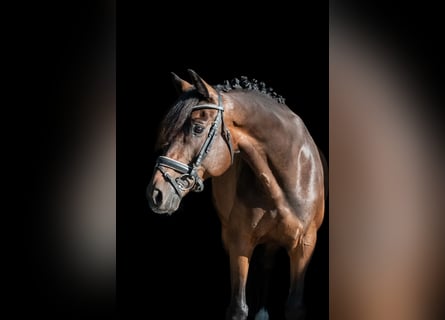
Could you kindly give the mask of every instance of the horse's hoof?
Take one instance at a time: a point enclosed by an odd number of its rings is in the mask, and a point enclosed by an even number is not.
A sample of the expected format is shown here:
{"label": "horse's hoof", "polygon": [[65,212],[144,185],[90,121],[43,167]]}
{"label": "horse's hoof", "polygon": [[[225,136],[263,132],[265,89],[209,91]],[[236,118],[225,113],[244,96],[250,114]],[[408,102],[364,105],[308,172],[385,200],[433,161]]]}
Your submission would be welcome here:
{"label": "horse's hoof", "polygon": [[269,320],[269,315],[266,309],[264,308],[263,308],[256,314],[255,319],[256,320]]}

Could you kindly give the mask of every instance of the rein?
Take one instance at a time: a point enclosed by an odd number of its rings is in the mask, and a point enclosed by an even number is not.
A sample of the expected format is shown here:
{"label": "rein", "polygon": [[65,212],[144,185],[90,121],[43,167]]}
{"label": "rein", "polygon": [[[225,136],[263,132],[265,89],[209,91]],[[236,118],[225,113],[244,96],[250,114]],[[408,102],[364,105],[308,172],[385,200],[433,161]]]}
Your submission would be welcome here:
{"label": "rein", "polygon": [[[205,104],[197,105],[192,108],[192,113],[194,110],[207,109],[212,109],[219,110],[210,128],[208,135],[194,161],[190,164],[186,164],[171,158],[164,156],[159,156],[156,162],[155,169],[158,169],[162,174],[165,180],[169,182],[180,198],[184,192],[190,190],[196,192],[201,192],[204,188],[204,183],[197,173],[197,169],[208,154],[210,150],[220,126],[221,124],[221,133],[229,149],[232,163],[234,155],[230,132],[225,126],[224,122],[223,113],[224,109],[222,103],[222,99],[220,94],[218,91],[218,105],[212,104]],[[182,174],[182,175],[174,179],[164,168],[169,168]]]}

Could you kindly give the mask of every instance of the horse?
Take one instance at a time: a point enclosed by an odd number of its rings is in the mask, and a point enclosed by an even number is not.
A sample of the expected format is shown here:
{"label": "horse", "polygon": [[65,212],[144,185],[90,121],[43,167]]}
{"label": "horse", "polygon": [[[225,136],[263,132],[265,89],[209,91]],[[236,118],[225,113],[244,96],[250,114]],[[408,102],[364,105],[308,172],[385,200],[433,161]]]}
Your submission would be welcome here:
{"label": "horse", "polygon": [[[172,73],[172,79],[179,96],[165,117],[161,125],[157,144],[161,155],[157,158],[152,176],[147,188],[147,197],[151,210],[158,214],[171,214],[178,209],[181,201],[189,192],[203,191],[205,179],[211,179],[213,203],[221,223],[221,233],[223,245],[229,256],[231,297],[226,312],[226,319],[237,320],[247,319],[246,286],[250,262],[254,249],[261,244],[264,248],[264,268],[272,265],[268,262],[279,248],[284,248],[288,254],[290,266],[290,283],[285,309],[286,320],[304,319],[305,313],[303,290],[305,273],[316,243],[317,232],[323,221],[325,208],[325,177],[323,157],[303,121],[285,103],[284,99],[263,83],[243,76],[212,87],[194,71],[188,68],[189,82]],[[256,319],[269,319],[268,312],[264,307],[256,315]]]}

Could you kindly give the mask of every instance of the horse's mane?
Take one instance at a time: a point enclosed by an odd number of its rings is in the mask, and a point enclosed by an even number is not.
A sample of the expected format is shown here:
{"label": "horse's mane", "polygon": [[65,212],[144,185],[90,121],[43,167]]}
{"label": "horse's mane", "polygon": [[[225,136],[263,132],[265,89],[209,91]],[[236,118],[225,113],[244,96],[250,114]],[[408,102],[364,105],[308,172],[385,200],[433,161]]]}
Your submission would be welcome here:
{"label": "horse's mane", "polygon": [[[190,115],[193,105],[194,107],[199,101],[199,96],[195,90],[187,92],[180,96],[173,106],[166,115],[161,125],[157,143],[156,144],[157,149],[166,147],[180,130],[187,130],[190,128],[184,128],[184,125]],[[255,79],[249,80],[246,76],[242,76],[239,78],[234,78],[231,80],[226,80],[221,84],[215,85],[214,88],[221,91],[226,92],[234,90],[252,90],[266,95],[274,99],[280,104],[284,104],[285,100],[282,96],[277,94],[272,88],[266,86],[264,82],[259,82]]]}
{"label": "horse's mane", "polygon": [[269,96],[276,100],[278,103],[285,104],[285,98],[278,94],[271,88],[266,86],[265,82],[259,82],[255,79],[249,80],[247,76],[242,76],[239,78],[234,78],[231,80],[226,80],[221,84],[216,85],[215,88],[218,90],[226,92],[238,89],[253,90]]}

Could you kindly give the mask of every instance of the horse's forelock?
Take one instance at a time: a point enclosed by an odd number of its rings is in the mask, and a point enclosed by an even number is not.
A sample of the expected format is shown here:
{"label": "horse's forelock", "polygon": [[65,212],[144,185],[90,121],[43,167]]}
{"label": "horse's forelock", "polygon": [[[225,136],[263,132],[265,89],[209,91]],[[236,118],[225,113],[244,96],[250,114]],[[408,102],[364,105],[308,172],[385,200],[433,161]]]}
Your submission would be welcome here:
{"label": "horse's forelock", "polygon": [[187,92],[179,97],[168,112],[164,118],[161,125],[157,145],[157,149],[162,148],[169,144],[175,137],[184,126],[191,113],[192,107],[198,104],[199,100],[198,95],[194,92]]}

